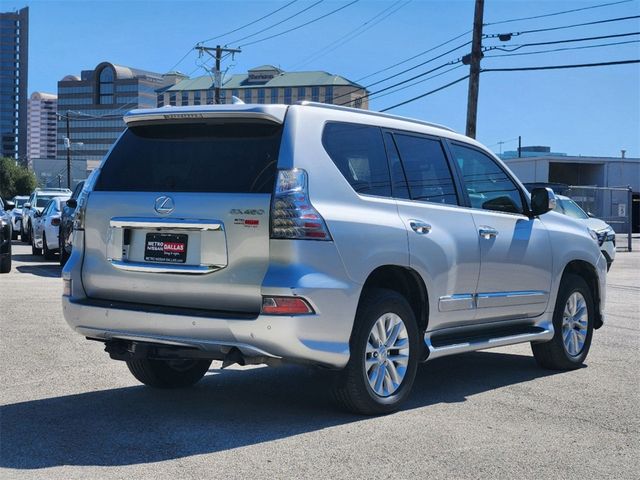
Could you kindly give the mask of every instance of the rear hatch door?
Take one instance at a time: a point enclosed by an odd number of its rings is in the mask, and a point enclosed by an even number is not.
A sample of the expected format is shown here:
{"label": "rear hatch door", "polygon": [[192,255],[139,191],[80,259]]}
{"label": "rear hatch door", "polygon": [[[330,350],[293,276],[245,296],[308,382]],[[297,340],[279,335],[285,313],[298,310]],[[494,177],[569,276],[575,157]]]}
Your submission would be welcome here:
{"label": "rear hatch door", "polygon": [[85,226],[85,256],[82,273],[83,284],[89,297],[143,304],[250,313],[258,313],[261,305],[260,288],[269,260],[269,209],[276,173],[284,114],[280,118],[233,112],[225,112],[194,118],[184,115],[166,115],[162,118],[141,117],[139,121],[132,121],[103,163],[94,189],[88,199]]}

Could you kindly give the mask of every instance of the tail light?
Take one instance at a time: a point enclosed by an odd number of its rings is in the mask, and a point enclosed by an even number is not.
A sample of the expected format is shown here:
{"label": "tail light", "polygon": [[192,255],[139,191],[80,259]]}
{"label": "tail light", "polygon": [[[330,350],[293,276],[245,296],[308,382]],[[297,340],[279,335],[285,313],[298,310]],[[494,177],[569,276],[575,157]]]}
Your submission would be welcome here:
{"label": "tail light", "polygon": [[100,169],[95,169],[88,177],[77,199],[77,205],[74,212],[73,221],[73,230],[84,230],[86,207],[89,194],[93,189],[99,175]]}
{"label": "tail light", "polygon": [[51,222],[52,226],[59,226],[60,224],[60,218],[52,218]]}
{"label": "tail light", "polygon": [[311,204],[308,194],[308,179],[306,171],[299,169],[279,170],[271,208],[271,238],[278,239],[332,240],[324,220]]}
{"label": "tail light", "polygon": [[273,297],[265,296],[263,297],[262,312],[264,314],[277,315],[293,315],[310,314],[314,312],[310,305],[303,299],[299,297]]}

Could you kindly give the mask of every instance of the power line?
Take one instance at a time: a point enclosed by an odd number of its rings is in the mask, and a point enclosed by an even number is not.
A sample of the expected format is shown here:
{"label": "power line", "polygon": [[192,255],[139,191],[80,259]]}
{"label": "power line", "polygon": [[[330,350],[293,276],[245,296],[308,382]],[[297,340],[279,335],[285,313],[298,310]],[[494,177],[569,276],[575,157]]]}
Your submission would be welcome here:
{"label": "power line", "polygon": [[250,42],[240,45],[240,48],[262,42],[286,34],[304,27],[321,20],[350,6],[354,4],[359,2],[361,0],[354,0],[349,3],[331,11],[321,16],[306,22],[300,25],[291,28],[279,33],[275,34]]}
{"label": "power line", "polygon": [[253,21],[234,29],[219,35],[210,38],[202,41],[201,43],[205,43],[231,34],[255,24],[277,13],[291,5],[297,2],[299,0],[292,0],[292,1],[277,9]]}
{"label": "power line", "polygon": [[289,20],[294,18],[300,15],[313,8],[325,0],[320,0],[288,17],[258,31],[254,33],[238,39],[232,42],[228,42],[227,44],[235,44],[241,41],[251,38],[286,22]]}
{"label": "power line", "polygon": [[[566,47],[544,50],[540,50],[527,52],[509,53],[491,55],[487,55],[483,58],[494,58],[503,57],[518,56],[539,54],[575,50],[595,48],[622,45],[626,44],[639,43],[640,40],[630,40],[632,41],[627,41],[590,45],[582,46]],[[501,48],[496,50],[502,50]]]}
{"label": "power line", "polygon": [[627,33],[617,34],[578,38],[557,40],[553,41],[537,42],[522,44],[512,44],[515,48],[492,46],[486,47],[484,51],[499,50],[507,52],[512,52],[524,47],[548,45],[577,42],[607,39],[625,37],[639,35],[640,32],[629,32]]}
{"label": "power line", "polygon": [[[293,67],[294,69],[326,55],[370,29],[409,4],[413,0],[409,0],[405,3],[401,4],[403,0],[396,0],[391,6],[387,7],[355,28],[345,34],[307,57]],[[396,8],[399,3],[401,5]]]}
{"label": "power line", "polygon": [[640,18],[640,15],[635,15],[633,16],[621,17],[581,23],[561,26],[544,28],[528,30],[516,32],[512,32],[505,34],[484,34],[482,38],[510,37],[507,40],[512,36],[523,35],[523,34],[544,32],[570,28],[615,22],[628,20]]}
{"label": "power line", "polygon": [[608,62],[603,62],[584,64],[557,65],[547,66],[523,67],[482,69],[481,72],[498,72],[521,71],[528,71],[547,70],[562,69],[583,68],[607,66],[630,64],[640,63],[640,59],[635,59],[631,60],[624,60]]}
{"label": "power line", "polygon": [[186,59],[189,54],[193,51],[193,48],[190,48],[172,67],[167,70],[167,72],[170,72],[174,70],[180,63]]}
{"label": "power line", "polygon": [[616,5],[624,3],[628,3],[633,0],[623,0],[621,1],[611,2],[592,6],[579,8],[551,13],[533,16],[516,18],[499,21],[496,22],[484,23],[485,26],[489,26],[514,22],[528,20],[543,18],[582,11],[599,8]]}
{"label": "power line", "polygon": [[[397,73],[372,83],[364,87],[366,89],[397,77],[403,74],[432,62],[470,44],[470,41],[464,43],[445,52]],[[377,92],[369,94],[361,98],[365,98],[371,95],[384,91],[397,85],[411,81],[422,76],[427,75],[431,72],[450,64],[451,62],[442,65],[435,70],[431,70],[410,78],[404,81],[386,88]],[[361,89],[360,87],[348,92],[347,92],[334,98],[334,102],[338,99],[344,97],[349,96]]]}
{"label": "power line", "polygon": [[[405,63],[407,63],[412,60],[446,45],[451,43],[456,40],[469,34],[473,30],[469,30],[435,46],[423,51],[397,63],[367,75],[354,81],[358,82],[394,68]],[[469,42],[464,45],[467,45],[471,42]]]}
{"label": "power line", "polygon": [[465,65],[460,64],[444,71],[417,81],[401,87],[395,90],[385,92],[380,94],[375,94],[377,95],[372,94],[375,100],[377,100],[388,95],[390,95],[414,86],[428,81],[446,74],[452,71],[460,68]]}
{"label": "power line", "polygon": [[469,75],[467,75],[462,77],[447,84],[418,96],[414,97],[410,99],[394,105],[381,110],[381,112],[385,112],[394,109],[398,107],[412,102],[445,89],[469,78]]}
{"label": "power line", "polygon": [[[369,97],[389,90],[396,87],[407,83],[418,78],[422,77],[441,69],[448,65],[451,65],[462,61],[459,59],[454,61],[445,63],[440,65],[439,66],[405,80],[402,81],[381,89],[375,92],[372,92],[359,97],[359,99],[364,99]],[[347,105],[352,102],[349,99],[349,101],[339,104],[340,105]],[[340,97],[345,96],[341,95]]]}

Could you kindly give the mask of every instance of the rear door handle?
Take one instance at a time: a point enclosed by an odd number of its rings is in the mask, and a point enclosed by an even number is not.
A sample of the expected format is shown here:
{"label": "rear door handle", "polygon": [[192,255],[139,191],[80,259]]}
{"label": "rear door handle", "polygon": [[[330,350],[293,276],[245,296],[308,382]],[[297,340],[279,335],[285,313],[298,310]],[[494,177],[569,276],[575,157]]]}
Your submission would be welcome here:
{"label": "rear door handle", "polygon": [[432,227],[431,225],[425,222],[418,220],[410,220],[409,222],[410,226],[414,232],[415,232],[422,235],[427,234],[431,231]]}
{"label": "rear door handle", "polygon": [[498,231],[494,228],[489,226],[481,226],[479,229],[479,235],[483,238],[488,240],[489,239],[494,238],[498,235]]}

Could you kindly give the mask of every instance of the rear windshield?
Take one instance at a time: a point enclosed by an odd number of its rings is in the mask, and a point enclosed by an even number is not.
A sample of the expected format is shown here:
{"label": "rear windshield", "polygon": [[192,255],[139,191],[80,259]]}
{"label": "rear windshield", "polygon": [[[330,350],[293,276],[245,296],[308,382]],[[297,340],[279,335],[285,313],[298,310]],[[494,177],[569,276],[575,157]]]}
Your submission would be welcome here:
{"label": "rear windshield", "polygon": [[43,195],[43,196],[38,195],[37,198],[36,203],[36,207],[38,208],[42,208],[46,207],[50,200],[56,196],[52,195],[48,196]]}
{"label": "rear windshield", "polygon": [[160,124],[130,127],[122,136],[103,165],[95,187],[99,191],[203,192],[212,193],[271,193],[275,182],[277,161],[282,129],[281,124],[240,122],[222,124],[208,123],[170,124]]}

